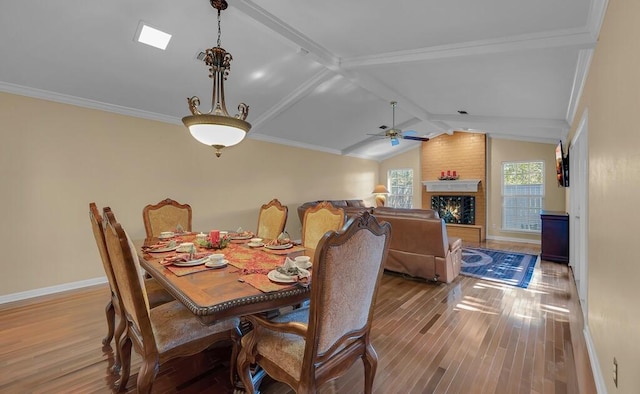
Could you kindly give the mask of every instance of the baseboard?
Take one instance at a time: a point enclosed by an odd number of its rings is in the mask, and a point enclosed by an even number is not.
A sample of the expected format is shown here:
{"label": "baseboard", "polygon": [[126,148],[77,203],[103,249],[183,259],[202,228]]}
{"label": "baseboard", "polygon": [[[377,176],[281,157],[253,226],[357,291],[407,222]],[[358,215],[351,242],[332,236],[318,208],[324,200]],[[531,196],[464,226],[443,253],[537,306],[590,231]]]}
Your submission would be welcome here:
{"label": "baseboard", "polygon": [[541,241],[540,240],[536,240],[517,238],[507,237],[495,236],[491,236],[487,235],[486,238],[488,240],[500,241],[513,242],[527,243],[530,244],[541,245]]}
{"label": "baseboard", "polygon": [[31,290],[0,296],[0,304],[3,304],[28,299],[41,296],[53,294],[75,289],[87,287],[99,284],[107,283],[107,277],[99,277],[96,278],[53,286]]}
{"label": "baseboard", "polygon": [[607,394],[607,390],[606,386],[599,363],[596,352],[594,343],[593,342],[588,325],[584,324],[583,333],[586,344],[596,388],[598,394]]}

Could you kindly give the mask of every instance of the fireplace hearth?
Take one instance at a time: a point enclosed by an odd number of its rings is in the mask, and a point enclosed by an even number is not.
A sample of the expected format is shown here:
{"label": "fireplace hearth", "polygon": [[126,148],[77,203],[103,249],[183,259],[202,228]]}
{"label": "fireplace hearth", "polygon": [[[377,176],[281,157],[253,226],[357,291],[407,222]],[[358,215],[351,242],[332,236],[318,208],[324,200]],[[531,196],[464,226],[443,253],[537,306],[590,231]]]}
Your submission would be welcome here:
{"label": "fireplace hearth", "polygon": [[436,195],[431,197],[431,208],[439,213],[440,216],[446,223],[474,225],[475,223],[475,196],[458,196]]}

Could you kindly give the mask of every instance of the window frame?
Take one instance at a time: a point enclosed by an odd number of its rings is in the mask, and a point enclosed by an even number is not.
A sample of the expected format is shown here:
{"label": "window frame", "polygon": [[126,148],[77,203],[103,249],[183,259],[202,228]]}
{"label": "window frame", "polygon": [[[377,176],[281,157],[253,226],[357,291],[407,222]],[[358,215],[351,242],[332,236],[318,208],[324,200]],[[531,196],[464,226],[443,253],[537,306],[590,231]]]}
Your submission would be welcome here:
{"label": "window frame", "polygon": [[[506,232],[520,232],[532,234],[541,234],[541,220],[539,211],[543,209],[546,192],[545,161],[540,159],[535,160],[503,161],[501,167],[501,231]],[[541,177],[540,194],[506,194],[506,179],[505,169],[507,165],[514,164],[524,164],[540,163],[541,167]],[[528,200],[528,207],[506,206],[508,197],[524,200]],[[529,215],[524,216],[526,220],[517,221],[517,213],[524,210],[530,211]],[[515,228],[507,227],[507,222],[513,222],[520,223],[520,228]],[[515,215],[507,214],[507,209],[516,210],[515,220],[507,220]],[[539,206],[531,206],[532,199],[539,199]],[[526,183],[518,186],[533,186],[539,184],[533,183]],[[532,171],[527,171],[527,177],[531,175]],[[530,228],[533,222],[535,222],[534,228]]]}
{"label": "window frame", "polygon": [[[405,208],[412,209],[414,204],[414,188],[415,176],[413,168],[395,168],[387,170],[387,188],[389,191],[387,198],[387,203],[385,204],[387,207],[400,208]],[[411,176],[411,182],[408,194],[394,194],[393,192],[394,188],[392,184],[392,174],[400,171],[409,171]],[[399,206],[392,204],[396,199],[395,197],[405,197],[409,199],[408,204],[404,203]],[[401,187],[400,185],[395,187]],[[398,179],[397,175],[395,178]]]}

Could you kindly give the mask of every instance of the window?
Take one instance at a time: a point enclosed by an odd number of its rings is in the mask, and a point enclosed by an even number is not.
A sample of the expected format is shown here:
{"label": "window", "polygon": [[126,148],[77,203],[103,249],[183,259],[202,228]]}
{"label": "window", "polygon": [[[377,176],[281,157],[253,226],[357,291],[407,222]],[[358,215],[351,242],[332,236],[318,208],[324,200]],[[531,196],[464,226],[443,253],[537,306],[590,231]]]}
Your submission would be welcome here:
{"label": "window", "polygon": [[413,208],[413,169],[390,169],[387,174],[389,194],[386,205],[390,207],[399,208]]}
{"label": "window", "polygon": [[502,193],[502,230],[513,231],[540,232],[541,228],[540,211],[543,207],[544,195],[544,163],[540,160],[530,162],[503,162]]}

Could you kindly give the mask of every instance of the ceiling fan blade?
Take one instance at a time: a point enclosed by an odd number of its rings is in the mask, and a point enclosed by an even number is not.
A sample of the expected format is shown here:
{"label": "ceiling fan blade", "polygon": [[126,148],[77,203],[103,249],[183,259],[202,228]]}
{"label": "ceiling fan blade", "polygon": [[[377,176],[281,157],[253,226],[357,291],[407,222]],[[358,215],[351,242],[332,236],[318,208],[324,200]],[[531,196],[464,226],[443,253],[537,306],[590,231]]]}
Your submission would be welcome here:
{"label": "ceiling fan blade", "polygon": [[401,138],[409,140],[422,141],[424,142],[429,141],[429,138],[425,137],[411,136],[404,136]]}
{"label": "ceiling fan blade", "polygon": [[394,146],[399,145],[399,140],[396,138],[391,138],[391,145]]}
{"label": "ceiling fan blade", "polygon": [[404,136],[416,136],[418,135],[417,131],[413,130],[406,130],[408,131],[403,131],[402,134]]}

